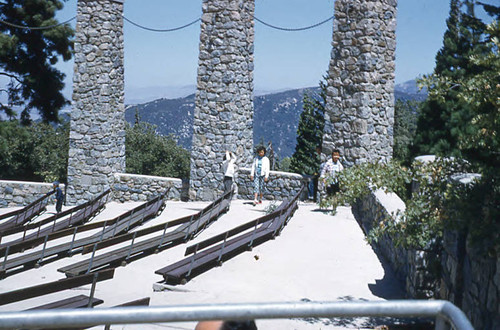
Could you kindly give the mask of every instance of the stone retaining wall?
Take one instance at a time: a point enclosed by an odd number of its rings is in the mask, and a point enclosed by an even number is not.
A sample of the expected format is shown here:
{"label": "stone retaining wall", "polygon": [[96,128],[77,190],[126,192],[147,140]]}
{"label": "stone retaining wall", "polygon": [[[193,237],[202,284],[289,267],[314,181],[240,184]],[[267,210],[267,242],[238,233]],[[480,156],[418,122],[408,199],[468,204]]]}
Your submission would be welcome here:
{"label": "stone retaining wall", "polygon": [[[284,198],[296,195],[304,184],[307,184],[307,178],[301,175],[293,173],[274,171],[270,171],[269,181],[265,184],[264,193],[264,200],[283,200]],[[250,168],[240,168],[236,180],[238,197],[236,198],[253,200],[254,198],[253,181],[250,180]],[[304,190],[304,194],[307,195],[307,190]]]}
{"label": "stone retaining wall", "polygon": [[[385,259],[402,282],[409,297],[416,299],[426,299],[434,297],[436,284],[436,275],[430,271],[433,267],[438,259],[435,248],[431,247],[424,250],[408,250],[396,245],[393,239],[389,235],[385,235],[378,240],[374,247],[378,250],[380,256]],[[405,204],[396,194],[390,193],[386,193],[382,190],[378,190],[359,200],[353,207],[353,212],[366,234],[375,226],[378,226],[380,222],[388,218],[398,219],[397,212],[405,210]]]}
{"label": "stone retaining wall", "polygon": [[[443,236],[441,265],[443,271],[442,273],[439,298],[449,300],[463,310],[473,325],[475,329],[500,329],[500,255],[494,253],[481,248],[480,243],[472,244],[469,233],[464,230],[459,231],[449,229],[444,231]],[[452,176],[451,183],[458,185],[470,185],[479,176],[477,173]]]}
{"label": "stone retaining wall", "polygon": [[[28,182],[20,181],[0,180],[0,208],[25,206],[49,192],[53,190],[52,183],[46,183]],[[64,184],[60,184],[60,187],[64,193],[65,188]],[[50,197],[49,203],[54,203],[54,199]]]}
{"label": "stone retaining wall", "polygon": [[[187,196],[187,192],[188,188],[187,183],[183,183],[181,179],[122,173],[113,173],[114,181],[111,186],[112,190],[112,200],[121,202],[136,201],[146,201],[151,199],[155,196],[164,192],[169,188],[168,200],[177,200],[184,199],[183,196]],[[53,190],[52,183],[23,182],[17,181],[0,180],[0,208],[5,207],[14,207],[27,205],[43,195]],[[65,192],[65,186],[61,183],[60,188]],[[53,198],[48,201],[53,204]]]}
{"label": "stone retaining wall", "polygon": [[112,186],[113,192],[113,200],[122,202],[133,201],[146,201],[152,199],[153,197],[166,191],[166,189],[170,188],[168,196],[168,200],[180,200],[183,184],[181,179],[142,175],[122,173],[115,173],[114,176],[115,181]]}
{"label": "stone retaining wall", "polygon": [[[407,250],[396,246],[391,238],[387,236],[382,236],[374,247],[379,254],[387,261],[400,280],[404,282],[408,298],[431,298],[448,300],[463,310],[476,329],[500,329],[500,256],[486,256],[479,248],[471,246],[467,233],[447,229],[443,232],[443,243],[436,242],[433,246],[423,250]],[[377,191],[358,201],[353,207],[353,212],[364,230],[366,232],[387,216],[393,217],[394,205],[401,205],[402,202],[397,195]]]}

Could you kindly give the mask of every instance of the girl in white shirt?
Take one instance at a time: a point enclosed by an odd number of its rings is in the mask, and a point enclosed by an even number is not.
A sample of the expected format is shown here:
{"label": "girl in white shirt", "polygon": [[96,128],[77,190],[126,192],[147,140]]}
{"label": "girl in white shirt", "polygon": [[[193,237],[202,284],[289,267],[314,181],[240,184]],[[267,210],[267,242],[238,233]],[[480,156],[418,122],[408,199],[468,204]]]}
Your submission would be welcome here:
{"label": "girl in white shirt", "polygon": [[233,179],[235,171],[235,167],[236,157],[232,152],[226,150],[222,165],[224,174],[223,184],[224,186],[224,194],[232,190]]}
{"label": "girl in white shirt", "polygon": [[[254,200],[253,202],[254,206],[262,203],[263,196],[264,182],[267,182],[268,180],[270,169],[270,163],[268,157],[265,156],[266,150],[262,145],[257,148],[257,155],[254,159],[251,170],[250,178],[254,183]],[[260,199],[258,199],[259,193],[260,195]]]}

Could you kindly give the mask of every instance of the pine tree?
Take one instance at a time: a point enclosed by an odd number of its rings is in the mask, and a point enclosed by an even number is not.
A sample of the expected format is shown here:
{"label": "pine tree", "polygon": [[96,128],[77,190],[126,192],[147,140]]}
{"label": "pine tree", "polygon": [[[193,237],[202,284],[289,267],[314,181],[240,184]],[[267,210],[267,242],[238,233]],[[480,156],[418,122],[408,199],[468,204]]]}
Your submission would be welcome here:
{"label": "pine tree", "polygon": [[326,98],[326,84],[321,80],[319,96],[305,93],[303,99],[303,110],[300,116],[297,132],[297,142],[294,154],[292,155],[290,165],[290,170],[297,173],[308,174],[318,173],[320,164],[319,156],[316,151],[316,148],[321,146],[324,126],[324,121]]}
{"label": "pine tree", "polygon": [[[460,136],[463,135],[471,118],[469,105],[460,101],[461,86],[457,85],[448,89],[445,94],[437,98],[432,97],[432,93],[422,105],[417,125],[417,131],[412,150],[413,157],[419,154],[432,154],[452,156],[462,156],[457,144]],[[468,76],[478,73],[482,68],[473,64],[470,59],[473,54],[483,54],[488,51],[483,39],[486,26],[474,15],[474,2],[470,0],[450,0],[450,14],[447,20],[447,30],[444,35],[443,46],[436,56],[436,66],[434,70],[434,74],[454,80],[462,79]],[[431,83],[427,88],[431,89],[435,87]]]}
{"label": "pine tree", "polygon": [[7,104],[0,104],[0,110],[12,117],[16,115],[14,107],[22,107],[21,118],[22,122],[26,124],[30,122],[30,110],[37,109],[45,122],[58,122],[58,110],[68,103],[62,94],[64,74],[54,68],[60,55],[66,62],[72,55],[72,39],[74,32],[69,24],[58,25],[55,15],[56,11],[63,8],[63,2],[56,0],[7,0],[0,2],[0,74],[10,79],[9,84],[0,89],[7,94],[8,100]]}
{"label": "pine tree", "polygon": [[414,100],[401,100],[397,99],[395,103],[394,120],[394,136],[393,157],[401,162],[405,164],[411,163],[409,152],[409,148],[415,134],[416,128],[416,123],[418,115],[418,109],[421,102]]}

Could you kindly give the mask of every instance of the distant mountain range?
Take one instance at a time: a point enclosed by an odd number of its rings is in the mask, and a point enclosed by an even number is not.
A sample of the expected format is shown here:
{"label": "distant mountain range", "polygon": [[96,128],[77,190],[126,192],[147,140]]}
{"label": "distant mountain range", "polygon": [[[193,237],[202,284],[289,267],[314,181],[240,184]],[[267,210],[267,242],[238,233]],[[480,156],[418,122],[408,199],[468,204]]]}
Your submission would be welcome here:
{"label": "distant mountain range", "polygon": [[[310,87],[312,88],[295,89],[276,93],[254,96],[254,144],[261,142],[272,142],[274,150],[280,159],[291,156],[295,149],[297,128],[302,108],[302,100],[305,92],[315,93],[319,91],[319,87]],[[192,135],[192,128],[195,98],[195,94],[191,94],[185,97],[170,99],[164,98],[145,103],[126,106],[125,120],[133,124],[137,110],[141,121],[147,122],[157,125],[158,132],[163,135],[174,134],[179,144],[190,150]],[[426,98],[426,93],[417,89],[415,79],[395,86],[395,99],[409,100],[411,99],[422,100]]]}

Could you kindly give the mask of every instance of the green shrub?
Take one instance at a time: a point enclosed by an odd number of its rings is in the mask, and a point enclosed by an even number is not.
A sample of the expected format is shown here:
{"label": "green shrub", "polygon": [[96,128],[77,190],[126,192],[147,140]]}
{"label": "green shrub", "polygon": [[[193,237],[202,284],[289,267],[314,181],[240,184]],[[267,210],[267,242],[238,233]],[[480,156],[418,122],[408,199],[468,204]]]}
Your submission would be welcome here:
{"label": "green shrub", "polygon": [[[470,185],[451,184],[450,177],[454,174],[470,172],[470,165],[463,161],[439,158],[432,162],[426,163],[414,162],[412,168],[407,168],[394,161],[386,163],[364,163],[347,168],[337,175],[341,189],[340,193],[322,201],[322,207],[332,207],[335,213],[335,208],[339,205],[356,203],[359,199],[378,189],[395,193],[402,198],[406,205],[404,213],[394,214],[374,226],[367,236],[368,241],[376,241],[383,235],[390,235],[397,244],[406,247],[423,248],[441,239],[444,227],[459,228],[469,230],[477,240],[489,240],[490,250],[499,247],[498,235],[499,193],[498,185],[489,185],[480,181]],[[410,189],[411,184],[417,189],[412,193]]]}

